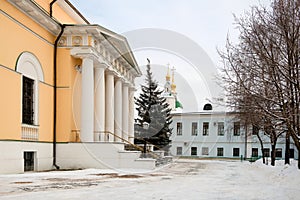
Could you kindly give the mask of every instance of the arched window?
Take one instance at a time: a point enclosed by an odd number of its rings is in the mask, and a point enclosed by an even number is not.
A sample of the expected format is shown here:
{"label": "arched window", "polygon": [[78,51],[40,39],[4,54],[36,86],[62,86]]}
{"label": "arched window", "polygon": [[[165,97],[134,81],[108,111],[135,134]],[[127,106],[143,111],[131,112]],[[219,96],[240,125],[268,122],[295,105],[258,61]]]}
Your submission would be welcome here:
{"label": "arched window", "polygon": [[208,103],[209,104],[205,104],[203,110],[212,110],[212,105]]}
{"label": "arched window", "polygon": [[38,103],[39,95],[39,81],[44,81],[44,76],[41,65],[38,59],[32,53],[28,52],[22,52],[18,58],[16,65],[16,71],[22,74],[22,123],[32,125],[38,125],[38,114],[39,112],[38,107],[39,101]]}

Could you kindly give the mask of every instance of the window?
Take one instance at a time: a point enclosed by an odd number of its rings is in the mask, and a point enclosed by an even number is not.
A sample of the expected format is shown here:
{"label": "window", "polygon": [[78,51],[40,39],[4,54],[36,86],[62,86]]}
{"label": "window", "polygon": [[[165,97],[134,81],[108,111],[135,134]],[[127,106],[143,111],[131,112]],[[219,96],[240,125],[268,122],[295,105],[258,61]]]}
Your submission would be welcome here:
{"label": "window", "polygon": [[224,149],[222,147],[218,147],[217,150],[217,156],[224,156]]}
{"label": "window", "polygon": [[234,131],[233,135],[236,136],[240,136],[240,122],[234,122]]}
{"label": "window", "polygon": [[207,147],[202,147],[202,155],[209,155],[209,148]]}
{"label": "window", "polygon": [[280,148],[276,148],[276,149],[275,153],[277,158],[282,158],[282,149]]}
{"label": "window", "polygon": [[192,122],[192,136],[196,136],[198,131],[197,126],[197,122]]}
{"label": "window", "polygon": [[233,156],[235,157],[239,157],[239,150],[241,149],[237,148],[233,148]]}
{"label": "window", "polygon": [[[22,90],[20,102],[21,102],[22,115],[21,122],[25,124],[34,125],[38,125],[39,123],[39,82],[44,82],[44,75],[42,67],[37,57],[33,54],[29,52],[24,52],[19,55],[16,65],[16,71],[23,75],[22,82]],[[22,125],[22,132],[24,130]]]}
{"label": "window", "polygon": [[290,153],[290,158],[294,158],[294,149],[290,149],[289,155]]}
{"label": "window", "polygon": [[203,122],[203,136],[208,136],[209,134],[209,122]]}
{"label": "window", "polygon": [[34,171],[34,152],[24,152],[24,171]]}
{"label": "window", "polygon": [[182,155],[182,147],[177,147],[177,155]]}
{"label": "window", "polygon": [[182,123],[181,122],[177,122],[177,135],[182,135]]}
{"label": "window", "polygon": [[252,148],[252,157],[258,157],[258,148]]}
{"label": "window", "polygon": [[218,131],[217,135],[220,136],[224,136],[224,122],[218,122]]}
{"label": "window", "polygon": [[212,110],[212,105],[210,104],[205,104],[203,108],[203,110]]}
{"label": "window", "polygon": [[263,151],[264,156],[266,157],[270,157],[270,149],[268,148],[264,148]]}
{"label": "window", "polygon": [[193,155],[197,155],[197,147],[191,147],[191,153],[192,157]]}
{"label": "window", "polygon": [[23,87],[22,106],[22,123],[27,124],[33,125],[34,119],[34,100],[33,102],[34,96],[34,80],[31,79],[24,76],[23,77]]}
{"label": "window", "polygon": [[252,131],[253,136],[254,135],[258,135],[259,131],[259,127],[254,125],[253,124]]}

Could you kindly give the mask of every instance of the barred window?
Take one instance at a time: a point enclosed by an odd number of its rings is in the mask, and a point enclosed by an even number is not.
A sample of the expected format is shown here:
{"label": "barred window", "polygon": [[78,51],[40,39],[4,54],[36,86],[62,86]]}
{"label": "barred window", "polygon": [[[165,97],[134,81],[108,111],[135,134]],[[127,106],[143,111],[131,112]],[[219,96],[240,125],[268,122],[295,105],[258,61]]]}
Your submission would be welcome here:
{"label": "barred window", "polygon": [[223,156],[224,154],[224,149],[222,147],[218,147],[217,150],[217,156]]}
{"label": "barred window", "polygon": [[34,97],[34,80],[31,79],[24,76],[23,77],[23,87],[22,106],[22,123],[27,124],[33,125],[34,119]]}

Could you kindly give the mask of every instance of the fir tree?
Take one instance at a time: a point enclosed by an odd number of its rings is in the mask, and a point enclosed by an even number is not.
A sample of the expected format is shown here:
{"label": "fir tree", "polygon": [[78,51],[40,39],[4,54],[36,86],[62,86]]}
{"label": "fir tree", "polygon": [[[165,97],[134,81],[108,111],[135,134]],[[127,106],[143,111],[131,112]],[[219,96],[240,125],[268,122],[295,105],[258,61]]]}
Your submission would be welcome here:
{"label": "fir tree", "polygon": [[[163,91],[158,89],[158,84],[153,78],[150,65],[150,60],[148,59],[146,78],[146,84],[141,86],[142,91],[139,97],[135,99],[135,104],[137,105],[138,117],[135,121],[136,121],[135,136],[136,138],[135,143],[139,144],[144,143],[144,140],[154,145],[158,148],[163,149],[168,149],[171,141],[169,138],[172,130],[168,127],[172,122],[172,118],[170,115],[171,110],[168,103],[166,102],[166,98],[162,97],[161,95]],[[145,122],[148,126],[147,130],[144,128]]]}

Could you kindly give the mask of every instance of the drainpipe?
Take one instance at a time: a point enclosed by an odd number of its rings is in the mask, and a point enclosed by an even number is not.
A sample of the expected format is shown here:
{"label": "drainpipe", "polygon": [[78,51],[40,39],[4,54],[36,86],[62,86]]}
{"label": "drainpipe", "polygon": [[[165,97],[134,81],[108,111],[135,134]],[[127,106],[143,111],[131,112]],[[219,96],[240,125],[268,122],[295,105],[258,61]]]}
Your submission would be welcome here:
{"label": "drainpipe", "polygon": [[59,169],[59,167],[56,163],[56,140],[57,132],[56,134],[57,122],[57,50],[58,42],[60,39],[64,31],[64,29],[66,25],[64,24],[60,24],[61,30],[58,36],[55,41],[54,46],[54,61],[53,59],[54,65],[53,71],[54,75],[54,95],[53,100],[54,104],[53,109],[54,109],[53,124],[53,166],[57,169]]}
{"label": "drainpipe", "polygon": [[50,14],[49,12],[51,19],[53,16],[52,17],[53,14],[53,4],[58,0],[53,0],[50,4]]}
{"label": "drainpipe", "polygon": [[[61,168],[56,164],[56,134],[57,110],[56,112],[57,108],[57,50],[58,42],[62,35],[64,31],[65,25],[59,24],[61,28],[61,30],[55,41],[54,46],[53,66],[53,72],[54,76],[53,91],[54,89],[53,104],[53,166],[57,169]],[[53,4],[58,0],[55,0],[50,3],[50,16],[52,19],[53,9]]]}

